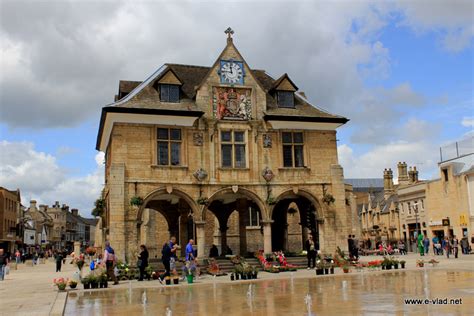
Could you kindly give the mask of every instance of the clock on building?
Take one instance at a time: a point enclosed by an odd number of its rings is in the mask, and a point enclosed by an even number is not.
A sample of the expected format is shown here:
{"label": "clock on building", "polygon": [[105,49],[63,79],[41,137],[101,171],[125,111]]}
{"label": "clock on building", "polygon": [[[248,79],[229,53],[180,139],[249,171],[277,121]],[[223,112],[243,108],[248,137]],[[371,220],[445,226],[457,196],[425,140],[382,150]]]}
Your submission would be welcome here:
{"label": "clock on building", "polygon": [[228,60],[221,60],[219,72],[221,80],[221,83],[234,84],[243,84],[244,82],[243,78],[244,74],[243,63],[238,61]]}

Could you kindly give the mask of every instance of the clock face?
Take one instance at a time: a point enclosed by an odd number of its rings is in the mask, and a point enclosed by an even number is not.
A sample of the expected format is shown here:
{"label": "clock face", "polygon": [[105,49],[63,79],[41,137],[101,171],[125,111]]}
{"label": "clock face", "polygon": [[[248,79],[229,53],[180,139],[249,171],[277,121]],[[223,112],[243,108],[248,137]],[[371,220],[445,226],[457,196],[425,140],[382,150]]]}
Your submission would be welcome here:
{"label": "clock face", "polygon": [[221,61],[221,66],[220,70],[221,78],[221,82],[226,83],[234,84],[237,83],[243,84],[243,65],[241,62],[227,61]]}

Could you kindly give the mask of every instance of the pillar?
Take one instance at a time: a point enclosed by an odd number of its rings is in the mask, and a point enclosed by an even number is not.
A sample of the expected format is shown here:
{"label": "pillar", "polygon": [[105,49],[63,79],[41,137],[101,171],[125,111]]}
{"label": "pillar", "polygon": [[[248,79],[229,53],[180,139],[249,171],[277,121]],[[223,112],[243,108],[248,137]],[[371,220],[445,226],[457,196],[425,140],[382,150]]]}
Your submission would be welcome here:
{"label": "pillar", "polygon": [[205,238],[205,221],[196,221],[195,224],[196,228],[197,246],[197,256],[201,259],[207,257],[206,247]]}
{"label": "pillar", "polygon": [[246,229],[248,222],[249,213],[248,208],[248,204],[246,199],[238,199],[237,202],[237,210],[239,214],[239,233],[240,255],[244,257],[247,253],[247,238],[246,234],[247,230]]}
{"label": "pillar", "polygon": [[271,224],[274,222],[271,220],[263,220],[259,222],[263,225],[264,243],[264,252],[265,254],[272,253],[272,239]]}
{"label": "pillar", "polygon": [[81,253],[81,242],[75,241],[74,244],[74,252],[76,256],[79,256]]}

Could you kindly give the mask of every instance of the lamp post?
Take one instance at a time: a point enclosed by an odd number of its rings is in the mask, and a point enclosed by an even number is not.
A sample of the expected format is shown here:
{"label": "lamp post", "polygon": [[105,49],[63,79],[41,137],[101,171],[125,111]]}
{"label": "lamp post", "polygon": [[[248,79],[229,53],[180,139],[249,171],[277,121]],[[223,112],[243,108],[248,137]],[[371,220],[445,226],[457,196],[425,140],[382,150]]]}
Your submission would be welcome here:
{"label": "lamp post", "polygon": [[419,234],[418,219],[418,203],[416,203],[418,202],[414,203],[414,209],[416,222],[416,226],[415,231],[417,232],[417,236]]}

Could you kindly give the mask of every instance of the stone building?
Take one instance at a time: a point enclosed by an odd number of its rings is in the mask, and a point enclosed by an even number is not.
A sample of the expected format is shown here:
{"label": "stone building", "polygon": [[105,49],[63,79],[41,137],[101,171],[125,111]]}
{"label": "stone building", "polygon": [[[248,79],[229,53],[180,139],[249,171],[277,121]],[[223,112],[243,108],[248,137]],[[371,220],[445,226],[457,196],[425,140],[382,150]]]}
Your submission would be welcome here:
{"label": "stone building", "polygon": [[0,187],[0,248],[2,248],[6,251],[13,251],[15,248],[15,244],[19,241],[21,242],[21,235],[19,240],[17,234],[18,222],[18,215],[20,211],[21,199],[19,190],[13,191]]}
{"label": "stone building", "polygon": [[159,256],[162,245],[170,235],[176,235],[183,246],[189,238],[196,238],[199,256],[207,256],[211,244],[216,244],[221,250],[230,247],[234,253],[246,254],[261,249],[267,253],[273,250],[300,252],[309,232],[314,235],[323,251],[334,251],[335,247],[347,248],[347,235],[352,232],[353,208],[347,200],[342,168],[337,159],[336,129],[347,122],[346,118],[332,114],[310,103],[287,73],[274,79],[263,70],[250,68],[234,44],[230,28],[226,46],[211,67],[171,64],[165,64],[143,82],[121,81],[115,102],[103,108],[101,117],[96,149],[105,152],[105,189],[103,195],[106,201],[106,208],[101,221],[102,237],[110,240],[121,258],[131,258],[140,243],[145,243],[151,250],[151,256]]}

